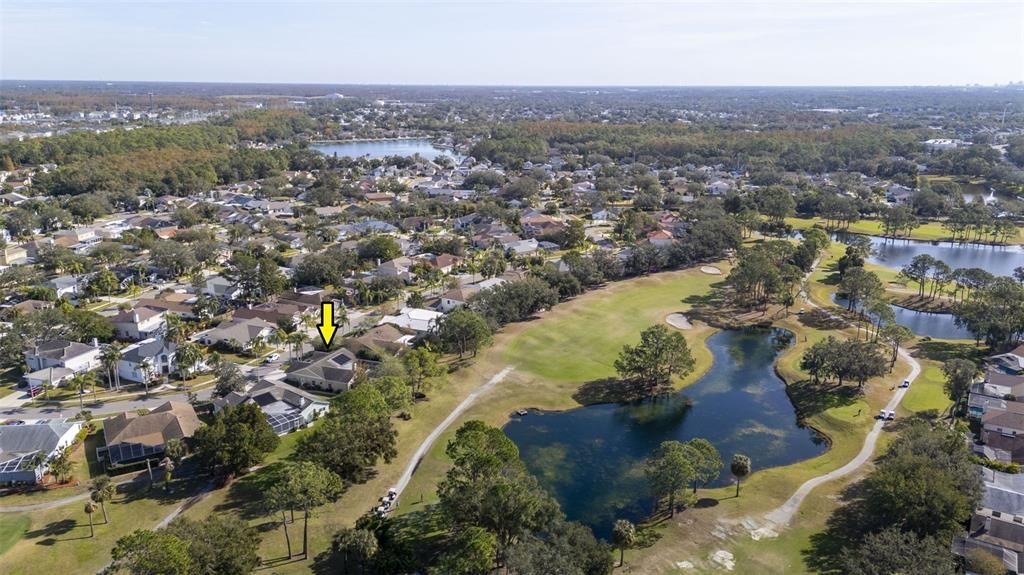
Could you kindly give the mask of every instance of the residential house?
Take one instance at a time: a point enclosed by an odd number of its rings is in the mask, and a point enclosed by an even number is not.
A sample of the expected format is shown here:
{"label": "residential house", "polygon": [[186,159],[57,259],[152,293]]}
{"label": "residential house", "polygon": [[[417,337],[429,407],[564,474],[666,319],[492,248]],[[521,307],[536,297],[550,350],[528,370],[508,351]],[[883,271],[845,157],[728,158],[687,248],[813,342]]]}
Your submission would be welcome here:
{"label": "residential house", "polygon": [[980,452],[990,459],[1007,462],[1024,463],[1024,404],[1016,402],[1008,402],[1006,410],[987,410],[981,418],[982,429],[980,433],[982,444],[975,446],[975,450]]}
{"label": "residential house", "polygon": [[[33,424],[0,426],[0,485],[40,483],[48,470],[48,461],[62,450],[72,445],[81,429],[81,423],[69,422],[47,421]],[[37,458],[44,462],[41,466],[36,466]]]}
{"label": "residential house", "polygon": [[408,334],[389,324],[372,327],[361,335],[352,338],[346,341],[345,346],[361,357],[369,356],[379,356],[384,354],[397,355],[409,348],[415,336]]}
{"label": "residential house", "polygon": [[396,277],[408,282],[412,282],[415,276],[411,271],[412,266],[417,262],[413,259],[406,256],[400,256],[400,257],[390,260],[379,265],[376,270],[376,275],[382,277]]}
{"label": "residential house", "polygon": [[222,345],[244,351],[251,349],[258,339],[268,341],[278,329],[277,325],[259,318],[238,318],[223,322],[216,327],[200,335],[199,341],[208,346]]}
{"label": "residential house", "polygon": [[259,318],[274,324],[289,323],[293,325],[301,325],[306,315],[311,314],[316,308],[309,306],[283,302],[268,302],[249,308],[240,308],[234,311],[233,317],[242,319]]}
{"label": "residential house", "polygon": [[150,338],[162,334],[166,331],[166,312],[155,308],[140,306],[133,309],[123,311],[111,318],[116,336],[121,339],[136,341]]}
{"label": "residential house", "polygon": [[390,324],[402,329],[409,330],[419,334],[429,333],[435,330],[438,322],[444,314],[433,310],[407,307],[401,310],[398,315],[385,315],[378,323],[378,325]]}
{"label": "residential house", "polygon": [[84,276],[59,276],[43,282],[43,286],[55,290],[57,297],[66,297],[72,299],[83,293],[87,283]]}
{"label": "residential house", "polygon": [[1004,473],[980,467],[983,488],[981,503],[972,516],[968,532],[954,538],[952,550],[956,555],[965,556],[973,551],[981,550],[1001,560],[1005,569],[1011,573],[1017,574],[1024,573],[1024,475]]}
{"label": "residential house", "polygon": [[351,386],[357,368],[356,355],[345,347],[330,352],[316,351],[308,359],[293,361],[286,372],[286,380],[306,388],[319,389],[333,391],[347,391]]}
{"label": "residential house", "polygon": [[980,419],[989,409],[1002,410],[1006,411],[1008,402],[1016,402],[1018,397],[1024,400],[1024,376],[1018,375],[1013,375],[990,369],[986,373],[984,381],[972,384],[968,397],[968,414],[972,417]]}
{"label": "residential house", "polygon": [[502,247],[505,251],[514,255],[527,255],[535,253],[539,250],[539,242],[534,238],[523,240],[517,238],[511,241],[505,242]]}
{"label": "residential house", "polygon": [[120,379],[140,383],[152,380],[159,375],[170,376],[177,372],[176,355],[177,347],[175,343],[159,338],[150,338],[130,345],[122,350],[122,355],[117,366],[118,375]]}
{"label": "residential house", "polygon": [[186,403],[169,401],[141,416],[135,412],[126,412],[103,421],[104,435],[106,445],[97,450],[97,458],[109,467],[161,456],[164,452],[168,441],[191,438],[201,424],[192,406]]}
{"label": "residential house", "polygon": [[0,194],[0,205],[15,206],[19,205],[29,199],[28,196],[15,192]]}
{"label": "residential house", "polygon": [[163,312],[165,315],[165,320],[167,315],[175,315],[185,319],[196,319],[193,303],[197,297],[190,294],[166,293],[158,295],[156,298],[141,298],[136,301],[136,307],[144,307]]}
{"label": "residential house", "polygon": [[717,180],[710,182],[707,186],[707,190],[710,195],[717,196],[722,196],[728,193],[733,188],[731,183],[721,180]]}
{"label": "residential house", "polygon": [[669,246],[673,243],[674,239],[673,235],[669,232],[664,230],[656,230],[647,234],[647,241],[652,245],[658,247],[665,247]]}
{"label": "residential house", "polygon": [[1020,373],[1024,372],[1024,343],[1009,352],[992,356],[988,358],[988,362],[1010,373]]}
{"label": "residential house", "polygon": [[592,210],[591,218],[594,223],[610,223],[618,220],[618,216],[613,212],[607,209]]}
{"label": "residential house", "polygon": [[450,289],[442,295],[437,305],[437,309],[443,313],[447,313],[465,305],[469,302],[470,297],[479,291],[478,288],[470,286],[463,286],[456,288]]}
{"label": "residential house", "polygon": [[310,424],[318,417],[329,409],[329,403],[321,398],[284,382],[262,379],[246,392],[233,392],[222,398],[213,399],[215,413],[228,406],[234,406],[246,403],[255,403],[263,412],[271,426],[278,435],[282,435]]}
{"label": "residential house", "polygon": [[26,362],[30,370],[40,370],[52,367],[57,368],[66,368],[75,373],[82,373],[96,368],[100,366],[99,356],[101,351],[97,346],[63,340],[52,340],[39,344],[24,352]]}
{"label": "residential house", "polygon": [[14,244],[8,244],[1,248],[0,249],[0,265],[13,265],[22,263],[26,263],[28,256],[27,250],[22,246]]}
{"label": "residential house", "polygon": [[215,275],[206,279],[206,283],[203,292],[206,295],[226,300],[235,300],[242,296],[242,289],[234,282],[220,275]]}
{"label": "residential house", "polygon": [[888,202],[897,205],[906,205],[910,204],[914,196],[914,192],[911,188],[898,184],[891,184],[886,189],[886,198]]}

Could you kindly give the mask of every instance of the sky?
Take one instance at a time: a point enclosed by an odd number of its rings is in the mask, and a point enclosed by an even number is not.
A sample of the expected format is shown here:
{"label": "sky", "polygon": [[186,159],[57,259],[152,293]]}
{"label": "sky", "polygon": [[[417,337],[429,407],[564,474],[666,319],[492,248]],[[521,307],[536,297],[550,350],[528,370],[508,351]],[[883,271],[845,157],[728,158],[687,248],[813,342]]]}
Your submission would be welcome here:
{"label": "sky", "polygon": [[755,2],[483,1],[356,2],[343,0],[275,1],[185,0],[170,1],[0,0],[0,78],[34,80],[173,81],[348,84],[681,86],[700,85],[990,85],[1024,80],[1024,1]]}

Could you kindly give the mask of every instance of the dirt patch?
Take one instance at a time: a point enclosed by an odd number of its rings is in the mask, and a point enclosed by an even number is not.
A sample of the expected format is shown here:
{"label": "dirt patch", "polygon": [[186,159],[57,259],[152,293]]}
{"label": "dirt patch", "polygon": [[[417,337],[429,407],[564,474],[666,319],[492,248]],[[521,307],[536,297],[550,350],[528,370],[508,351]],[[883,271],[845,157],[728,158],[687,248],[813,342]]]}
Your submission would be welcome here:
{"label": "dirt patch", "polygon": [[711,275],[721,275],[722,271],[718,268],[714,266],[702,266],[700,269],[703,273]]}
{"label": "dirt patch", "polygon": [[693,329],[693,326],[684,314],[680,313],[671,313],[665,319],[666,323],[678,329],[685,330]]}

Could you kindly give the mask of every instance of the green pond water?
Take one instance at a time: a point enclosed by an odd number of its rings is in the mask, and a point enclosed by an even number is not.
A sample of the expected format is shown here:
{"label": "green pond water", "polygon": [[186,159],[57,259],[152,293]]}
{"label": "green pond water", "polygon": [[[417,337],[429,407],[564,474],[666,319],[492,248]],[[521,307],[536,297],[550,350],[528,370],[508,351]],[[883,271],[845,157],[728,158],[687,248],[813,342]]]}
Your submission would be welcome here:
{"label": "green pond water", "polygon": [[783,381],[777,377],[772,366],[779,353],[792,342],[792,332],[776,330],[721,331],[706,340],[715,360],[708,373],[680,392],[657,401],[634,404],[600,404],[559,412],[533,412],[509,422],[503,430],[518,446],[526,466],[555,495],[569,519],[589,525],[598,537],[609,538],[614,520],[622,518],[638,521],[650,515],[654,504],[643,473],[644,460],[662,441],[704,438],[714,443],[725,463],[722,475],[711,485],[729,484],[728,462],[736,452],[750,456],[755,470],[790,464],[822,454],[829,446],[821,435],[799,423]]}

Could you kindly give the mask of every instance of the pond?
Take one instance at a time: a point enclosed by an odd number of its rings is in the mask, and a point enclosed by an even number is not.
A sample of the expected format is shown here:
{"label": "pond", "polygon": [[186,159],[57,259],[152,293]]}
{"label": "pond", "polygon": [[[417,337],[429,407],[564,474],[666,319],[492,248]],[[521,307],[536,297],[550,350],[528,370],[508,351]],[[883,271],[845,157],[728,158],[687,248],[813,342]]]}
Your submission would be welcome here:
{"label": "pond", "polygon": [[680,392],[652,403],[591,405],[561,412],[535,412],[509,422],[503,430],[517,445],[526,465],[557,498],[568,518],[589,525],[598,537],[609,538],[615,519],[642,520],[653,512],[653,504],[643,470],[645,460],[662,441],[706,438],[717,447],[725,464],[722,474],[712,485],[729,484],[728,463],[736,452],[750,456],[754,470],[790,464],[822,454],[828,447],[826,439],[813,430],[799,424],[784,384],[772,368],[779,353],[791,343],[792,332],[776,330],[720,331],[706,340],[715,360],[709,372]]}
{"label": "pond", "polygon": [[[975,339],[970,331],[965,328],[956,326],[954,316],[948,313],[934,313],[917,311],[894,305],[889,305],[894,313],[896,323],[907,327],[916,335],[936,338],[951,339]],[[838,305],[845,307],[849,306],[849,300],[835,293],[832,299]]]}
{"label": "pond", "polygon": [[[944,242],[937,244],[923,241],[898,239],[894,240],[872,236],[868,236],[872,243],[873,253],[867,260],[872,263],[899,270],[919,254],[928,254],[935,258],[943,261],[953,269],[962,268],[982,268],[997,276],[1011,276],[1015,267],[1024,266],[1024,249],[1020,246],[998,246]],[[842,242],[846,234],[839,234],[836,238]]]}
{"label": "pond", "polygon": [[453,150],[437,147],[430,139],[385,139],[387,140],[358,141],[335,143],[314,144],[309,147],[327,155],[342,157],[346,156],[356,158],[365,156],[374,159],[390,156],[408,157],[417,154],[427,159],[432,160],[440,156],[445,155],[457,161],[461,161],[464,157]]}

